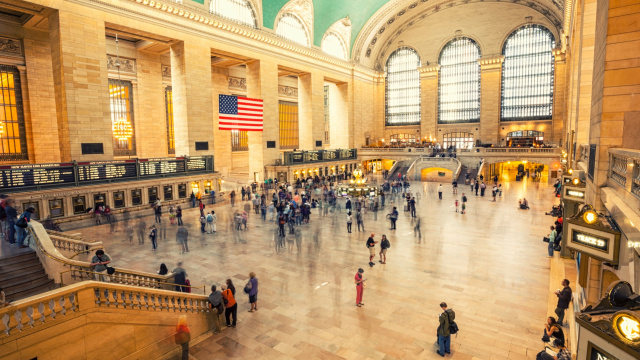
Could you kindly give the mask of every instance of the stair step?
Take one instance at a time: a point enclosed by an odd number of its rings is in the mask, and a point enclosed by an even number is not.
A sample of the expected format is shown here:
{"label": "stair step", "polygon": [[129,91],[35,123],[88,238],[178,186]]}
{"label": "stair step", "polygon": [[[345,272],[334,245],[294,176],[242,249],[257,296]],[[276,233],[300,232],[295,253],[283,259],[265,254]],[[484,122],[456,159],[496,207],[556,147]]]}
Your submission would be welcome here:
{"label": "stair step", "polygon": [[0,286],[4,289],[9,289],[22,286],[24,284],[28,284],[39,281],[43,277],[47,278],[47,274],[42,271],[40,272],[35,272],[30,274],[26,274],[22,276],[14,277],[11,279],[4,279],[0,280]]}
{"label": "stair step", "polygon": [[39,259],[37,257],[34,259],[30,259],[26,261],[15,263],[9,264],[5,264],[0,262],[0,276],[4,276],[4,274],[9,273],[26,268],[34,266],[41,266]]}
{"label": "stair step", "polygon": [[30,259],[38,259],[37,255],[34,251],[30,251],[24,253],[7,257],[1,258],[0,259],[0,266],[19,263]]}
{"label": "stair step", "polygon": [[6,295],[6,301],[14,301],[43,293],[52,290],[56,288],[56,286],[53,280],[48,279],[48,281],[44,281],[42,282],[28,287],[22,288],[18,291],[10,294],[8,292]]}
{"label": "stair step", "polygon": [[4,288],[8,286],[7,284],[14,281],[18,279],[24,279],[29,276],[44,275],[45,273],[44,269],[40,266],[35,266],[18,270],[20,271],[15,271],[9,274],[3,274],[0,281],[0,286]]}
{"label": "stair step", "polygon": [[11,299],[22,298],[21,293],[29,292],[47,285],[47,289],[43,290],[48,292],[48,284],[53,284],[53,280],[48,278],[45,274],[43,276],[28,282],[20,283],[16,285],[10,287],[4,288],[5,293],[7,299]]}

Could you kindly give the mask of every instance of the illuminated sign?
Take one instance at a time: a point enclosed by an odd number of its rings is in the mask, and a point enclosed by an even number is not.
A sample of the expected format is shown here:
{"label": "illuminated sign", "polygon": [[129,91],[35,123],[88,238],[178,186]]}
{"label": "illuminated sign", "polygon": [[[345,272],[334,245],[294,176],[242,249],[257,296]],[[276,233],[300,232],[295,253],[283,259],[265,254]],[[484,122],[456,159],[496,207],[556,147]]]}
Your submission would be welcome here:
{"label": "illuminated sign", "polygon": [[616,313],[612,319],[612,326],[617,336],[626,343],[632,345],[636,345],[640,344],[640,318],[632,312],[623,310]]}
{"label": "illuminated sign", "polygon": [[604,251],[608,251],[608,243],[609,239],[605,238],[601,238],[586,234],[576,231],[573,232],[573,237],[572,241],[592,248]]}
{"label": "illuminated sign", "polygon": [[606,352],[593,344],[590,341],[588,344],[588,348],[589,354],[587,358],[587,359],[592,360],[617,360],[616,358],[610,355]]}
{"label": "illuminated sign", "polygon": [[567,189],[567,190],[566,194],[569,196],[584,198],[585,194],[584,192],[572,190]]}

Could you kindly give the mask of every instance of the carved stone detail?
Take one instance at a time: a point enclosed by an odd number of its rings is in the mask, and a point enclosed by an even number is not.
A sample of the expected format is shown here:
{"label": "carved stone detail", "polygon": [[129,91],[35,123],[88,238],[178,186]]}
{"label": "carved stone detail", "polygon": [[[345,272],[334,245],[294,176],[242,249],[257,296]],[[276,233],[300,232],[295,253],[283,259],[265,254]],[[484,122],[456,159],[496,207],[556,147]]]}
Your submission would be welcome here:
{"label": "carved stone detail", "polygon": [[118,71],[118,59],[119,61],[119,71],[122,72],[132,74],[136,74],[136,59],[129,59],[120,57],[119,60],[117,56],[111,55],[107,55],[107,62],[108,70]]}
{"label": "carved stone detail", "polygon": [[297,88],[281,85],[278,86],[278,91],[279,95],[281,95],[289,97],[298,97],[298,90]]}
{"label": "carved stone detail", "polygon": [[247,90],[246,78],[229,77],[228,80],[228,87],[231,88],[239,89],[245,91]]}
{"label": "carved stone detail", "polygon": [[312,0],[292,0],[284,6],[281,11],[280,14],[292,13],[299,17],[304,23],[309,32],[310,38],[310,42],[313,42],[313,5]]}
{"label": "carved stone detail", "polygon": [[171,66],[166,65],[162,65],[161,68],[161,72],[163,77],[167,77],[170,78],[171,76]]}
{"label": "carved stone detail", "polygon": [[0,54],[16,56],[22,56],[22,45],[20,40],[2,37],[0,37]]}

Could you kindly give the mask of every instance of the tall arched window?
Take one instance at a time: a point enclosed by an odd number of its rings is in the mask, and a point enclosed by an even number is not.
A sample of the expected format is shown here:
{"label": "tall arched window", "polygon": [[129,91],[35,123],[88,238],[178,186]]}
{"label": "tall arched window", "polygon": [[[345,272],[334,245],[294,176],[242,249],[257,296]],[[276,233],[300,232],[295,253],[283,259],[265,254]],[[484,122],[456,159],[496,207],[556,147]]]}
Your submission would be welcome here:
{"label": "tall arched window", "polygon": [[478,60],[481,56],[479,47],[473,39],[461,37],[452,40],[444,47],[440,55],[439,62],[440,66],[439,83],[438,120],[441,123],[472,122],[479,122],[480,118],[480,67]]}
{"label": "tall arched window", "polygon": [[323,39],[322,44],[322,48],[323,52],[335,57],[345,60],[347,59],[347,51],[345,46],[339,36],[332,32]]}
{"label": "tall arched window", "polygon": [[554,58],[552,53],[555,43],[552,33],[544,27],[537,25],[526,25],[513,32],[505,42],[503,52],[505,58],[503,66],[502,82],[501,121],[530,120],[552,119],[554,70]]}
{"label": "tall arched window", "polygon": [[420,59],[416,51],[407,47],[403,47],[398,49],[391,54],[387,61],[386,88],[386,126],[401,125],[416,125],[420,124],[420,116],[421,112],[420,103],[420,77],[418,68],[420,67]]}
{"label": "tall arched window", "polygon": [[257,23],[255,14],[249,0],[211,0],[210,5],[210,12],[219,16],[252,28],[257,28]]}
{"label": "tall arched window", "polygon": [[0,162],[5,161],[11,161],[28,160],[27,146],[23,108],[21,87],[20,72],[17,67],[6,65],[0,65]]}
{"label": "tall arched window", "polygon": [[307,47],[310,45],[309,36],[307,31],[302,21],[296,16],[292,14],[288,13],[282,16],[279,20],[277,26],[276,35],[283,38],[294,42]]}

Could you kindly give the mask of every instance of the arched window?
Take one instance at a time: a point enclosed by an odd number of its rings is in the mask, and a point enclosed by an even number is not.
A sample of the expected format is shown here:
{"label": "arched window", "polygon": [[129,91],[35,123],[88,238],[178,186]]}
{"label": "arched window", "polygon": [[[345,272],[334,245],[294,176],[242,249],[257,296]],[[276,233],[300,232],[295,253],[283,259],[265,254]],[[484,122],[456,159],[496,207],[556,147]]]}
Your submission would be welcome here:
{"label": "arched window", "polygon": [[347,59],[347,52],[345,46],[339,36],[332,32],[323,39],[322,44],[322,48],[323,52],[335,57],[345,60]]}
{"label": "arched window", "polygon": [[420,116],[421,112],[420,103],[420,77],[418,68],[420,67],[420,59],[416,51],[407,47],[403,47],[393,52],[387,60],[386,89],[385,93],[386,97],[386,126],[401,125],[416,125],[420,124]]}
{"label": "arched window", "polygon": [[505,58],[503,66],[501,106],[501,121],[552,119],[554,70],[554,58],[552,53],[555,43],[552,33],[547,29],[538,25],[526,25],[513,32],[507,39],[504,45],[503,54]]}
{"label": "arched window", "polygon": [[481,56],[479,47],[474,40],[467,38],[457,38],[446,44],[440,55],[439,62],[440,66],[439,83],[438,118],[439,123],[476,122],[480,121],[480,67],[478,60]]}
{"label": "arched window", "polygon": [[11,161],[28,160],[27,146],[22,99],[20,72],[17,67],[6,65],[0,65],[0,162],[5,161]]}
{"label": "arched window", "polygon": [[276,35],[283,38],[308,47],[310,42],[308,33],[302,21],[296,16],[292,14],[288,13],[282,16],[278,22],[277,26]]}
{"label": "arched window", "polygon": [[255,14],[249,0],[211,0],[210,5],[210,12],[224,18],[252,28],[257,28],[257,23]]}

